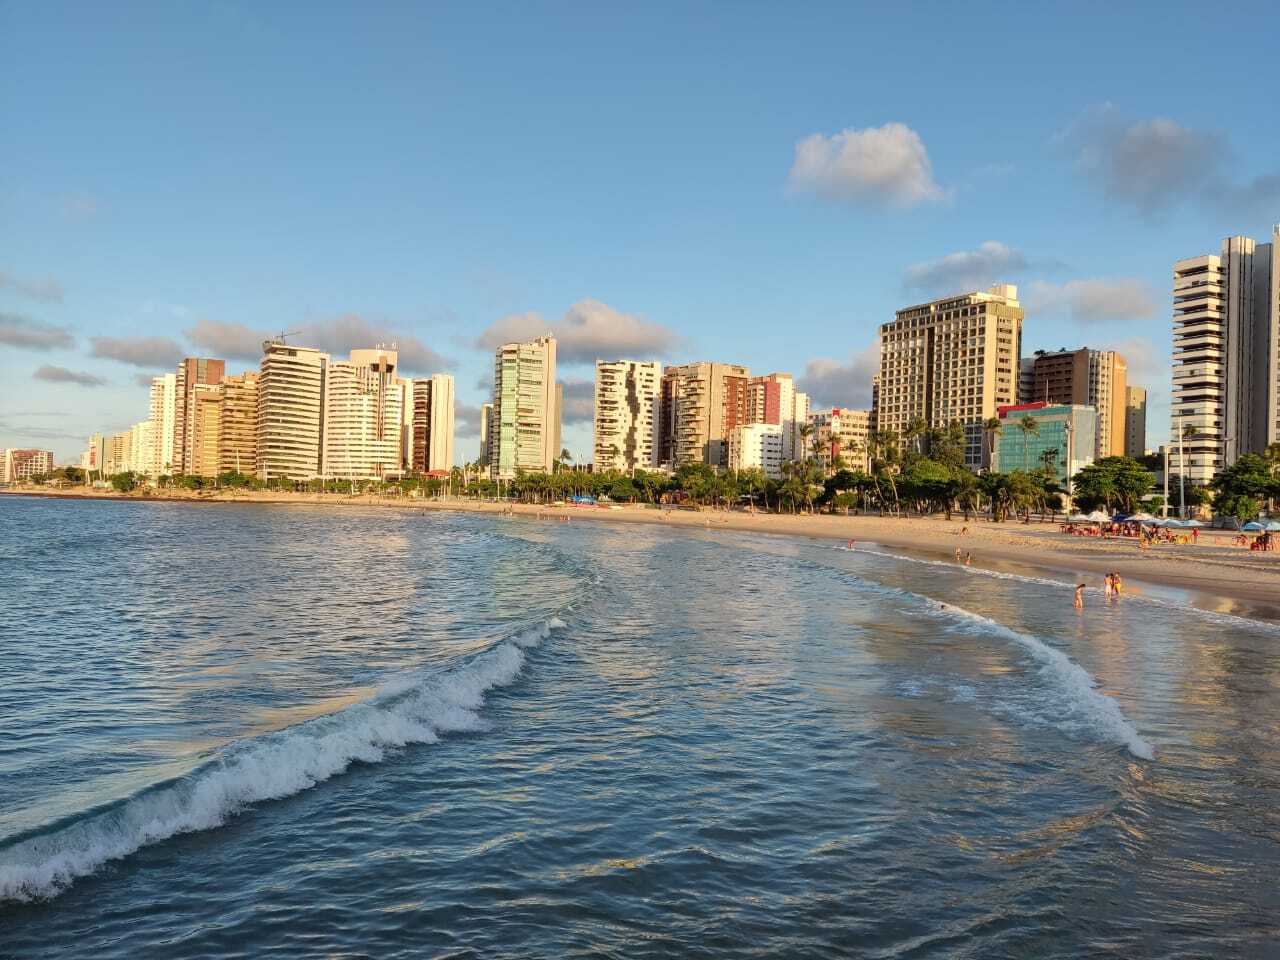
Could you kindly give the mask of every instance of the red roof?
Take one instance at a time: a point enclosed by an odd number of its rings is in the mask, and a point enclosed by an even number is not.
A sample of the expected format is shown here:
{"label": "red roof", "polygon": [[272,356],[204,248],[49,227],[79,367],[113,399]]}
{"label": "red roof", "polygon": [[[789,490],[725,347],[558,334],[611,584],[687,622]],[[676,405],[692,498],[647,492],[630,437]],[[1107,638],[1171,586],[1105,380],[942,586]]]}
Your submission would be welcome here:
{"label": "red roof", "polygon": [[1052,404],[1042,401],[1038,401],[1030,403],[998,406],[997,410],[999,418],[1004,418],[1010,413],[1044,408]]}

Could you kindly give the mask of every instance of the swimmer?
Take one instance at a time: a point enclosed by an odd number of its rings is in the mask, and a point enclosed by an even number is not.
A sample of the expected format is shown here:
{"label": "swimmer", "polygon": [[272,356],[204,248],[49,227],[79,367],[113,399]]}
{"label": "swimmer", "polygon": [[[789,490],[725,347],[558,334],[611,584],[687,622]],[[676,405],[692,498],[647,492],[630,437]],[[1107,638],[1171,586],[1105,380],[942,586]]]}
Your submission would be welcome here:
{"label": "swimmer", "polygon": [[849,550],[855,550],[855,540],[851,539],[848,541],[847,548]]}
{"label": "swimmer", "polygon": [[1078,609],[1083,609],[1083,596],[1086,586],[1085,584],[1081,583],[1076,586],[1074,596],[1074,607]]}
{"label": "swimmer", "polygon": [[972,552],[967,552],[965,556],[965,566],[970,566],[972,562]]}

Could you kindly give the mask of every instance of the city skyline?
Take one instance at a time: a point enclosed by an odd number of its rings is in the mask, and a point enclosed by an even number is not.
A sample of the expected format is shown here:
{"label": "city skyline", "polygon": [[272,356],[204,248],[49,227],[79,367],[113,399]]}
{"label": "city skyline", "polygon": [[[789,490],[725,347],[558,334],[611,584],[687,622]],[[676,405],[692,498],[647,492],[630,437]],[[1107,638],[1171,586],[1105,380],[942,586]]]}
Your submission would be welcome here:
{"label": "city skyline", "polygon": [[[876,329],[903,306],[1000,282],[1018,283],[1027,315],[1023,353],[1090,346],[1130,357],[1129,379],[1148,388],[1150,448],[1169,432],[1171,266],[1235,235],[1265,238],[1280,215],[1277,132],[1253,121],[1268,108],[1260,86],[1226,99],[1210,87],[1173,94],[1148,68],[1151,55],[1190,42],[1175,25],[1120,9],[1100,36],[1083,21],[1003,8],[1006,67],[999,75],[959,75],[946,63],[925,60],[893,91],[872,82],[893,67],[920,15],[904,11],[865,18],[832,8],[829,25],[756,10],[719,21],[692,10],[674,17],[688,42],[651,72],[640,37],[670,27],[658,12],[575,15],[521,11],[495,25],[462,10],[385,7],[358,20],[382,59],[352,47],[353,12],[308,10],[308,45],[285,42],[301,8],[252,9],[230,3],[214,14],[138,6],[128,28],[101,10],[78,10],[87,30],[63,38],[58,6],[4,11],[8,36],[58,37],[69,53],[55,69],[34,43],[4,46],[7,62],[30,82],[0,103],[17,132],[0,201],[0,391],[0,445],[50,447],[66,461],[94,430],[124,430],[136,417],[134,387],[189,355],[225,357],[233,366],[265,336],[293,330],[332,354],[394,340],[414,377],[448,371],[457,377],[458,460],[478,444],[480,405],[488,400],[492,351],[498,343],[556,332],[566,396],[564,442],[580,460],[591,456],[591,366],[595,358],[680,361],[724,357],[754,370],[790,369],[816,407],[866,408]],[[209,64],[234,52],[244,69],[203,79],[166,69],[178,48]],[[981,19],[932,10],[929,21],[959,44],[988,41]],[[1228,52],[1196,51],[1206,72],[1220,61],[1266,62],[1263,37],[1242,35]],[[578,40],[576,63],[548,62],[522,45],[549,32]],[[786,44],[813,48],[782,77],[753,69]],[[952,109],[954,102],[987,103],[997,87],[1010,114],[999,123]],[[1105,71],[1080,70],[1067,91],[1052,78],[1078,62],[1083,36]],[[336,76],[313,76],[311,44],[343,54]],[[844,57],[840,28],[856,28],[864,52]],[[282,112],[292,119],[281,135],[264,133],[264,122]],[[574,84],[579,70],[607,63],[594,85]],[[70,109],[92,91],[101,119]],[[526,117],[510,151],[504,117]],[[953,97],[944,105],[929,93],[944,81]],[[314,103],[333,103],[339,126]],[[709,57],[728,42],[738,56]],[[657,145],[679,144],[678,161]]]}

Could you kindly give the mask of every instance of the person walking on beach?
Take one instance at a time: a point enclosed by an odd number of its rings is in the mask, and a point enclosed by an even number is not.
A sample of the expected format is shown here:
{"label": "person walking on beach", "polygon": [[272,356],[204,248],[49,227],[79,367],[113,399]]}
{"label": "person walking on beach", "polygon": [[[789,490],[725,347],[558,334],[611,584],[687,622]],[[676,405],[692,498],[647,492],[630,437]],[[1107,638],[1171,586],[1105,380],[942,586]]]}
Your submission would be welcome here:
{"label": "person walking on beach", "polygon": [[1076,586],[1074,594],[1074,607],[1077,609],[1083,609],[1083,596],[1086,586],[1083,582]]}
{"label": "person walking on beach", "polygon": [[956,546],[955,553],[955,558],[956,562],[961,562],[962,558],[962,552],[960,548]]}

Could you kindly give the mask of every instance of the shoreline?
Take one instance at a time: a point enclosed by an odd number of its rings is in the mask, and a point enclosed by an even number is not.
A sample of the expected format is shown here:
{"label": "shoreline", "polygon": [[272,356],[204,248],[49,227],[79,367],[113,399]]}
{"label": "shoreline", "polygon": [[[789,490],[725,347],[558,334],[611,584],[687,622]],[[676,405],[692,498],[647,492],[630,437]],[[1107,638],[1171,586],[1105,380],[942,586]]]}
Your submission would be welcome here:
{"label": "shoreline", "polygon": [[617,509],[497,503],[459,499],[430,500],[257,491],[227,495],[165,494],[148,496],[100,492],[7,490],[0,494],[48,499],[172,503],[396,508],[411,511],[443,511],[553,518],[568,516],[573,522],[638,523],[690,530],[724,530],[824,540],[863,542],[900,551],[906,558],[955,561],[955,550],[973,554],[974,567],[1030,575],[1049,573],[1077,583],[1080,578],[1095,586],[1105,572],[1115,571],[1141,591],[1183,591],[1190,605],[1265,621],[1280,621],[1280,553],[1259,554],[1231,545],[1232,531],[1204,532],[1198,544],[1156,546],[1144,553],[1133,540],[1081,538],[1059,534],[1057,523],[992,522],[978,518],[907,517],[766,514],[716,510],[658,509],[646,506],[622,506]]}

